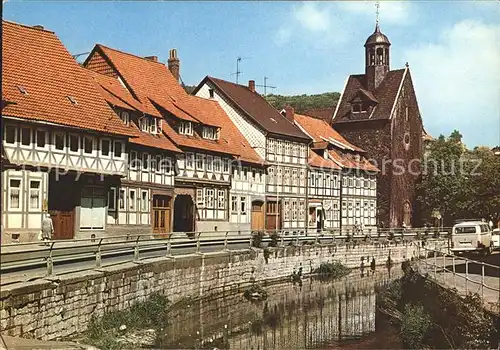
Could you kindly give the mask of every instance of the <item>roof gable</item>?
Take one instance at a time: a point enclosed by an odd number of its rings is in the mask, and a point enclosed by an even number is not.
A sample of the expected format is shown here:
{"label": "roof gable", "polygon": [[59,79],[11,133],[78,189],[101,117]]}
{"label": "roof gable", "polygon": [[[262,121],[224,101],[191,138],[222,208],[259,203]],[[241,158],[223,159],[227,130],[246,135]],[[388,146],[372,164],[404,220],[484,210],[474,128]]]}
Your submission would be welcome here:
{"label": "roof gable", "polygon": [[225,96],[235,104],[237,108],[253,121],[257,125],[268,133],[306,140],[310,138],[305,134],[265,100],[262,96],[255,92],[252,92],[248,87],[212,77],[207,76],[198,86],[193,93],[196,93],[207,81],[213,85]]}
{"label": "roof gable", "polygon": [[125,135],[130,136],[130,132],[112,110],[100,94],[84,68],[78,65],[59,39],[53,32],[2,20],[2,40],[3,44],[2,57],[2,90],[12,103],[5,106],[2,111],[3,115],[85,129],[106,133]]}

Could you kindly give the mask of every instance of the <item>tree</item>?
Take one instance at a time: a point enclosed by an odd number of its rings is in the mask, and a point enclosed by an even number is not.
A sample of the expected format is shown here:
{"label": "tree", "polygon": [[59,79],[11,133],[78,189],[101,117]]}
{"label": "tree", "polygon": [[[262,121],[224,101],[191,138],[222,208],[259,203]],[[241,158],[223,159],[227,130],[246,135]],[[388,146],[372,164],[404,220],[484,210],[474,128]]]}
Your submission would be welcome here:
{"label": "tree", "polygon": [[308,110],[317,109],[331,108],[333,109],[336,105],[341,95],[337,92],[327,92],[322,94],[308,95],[304,94],[300,95],[289,96],[269,94],[270,95],[265,96],[266,100],[274,107],[279,110],[283,109],[287,105],[292,106],[298,113],[302,113]]}

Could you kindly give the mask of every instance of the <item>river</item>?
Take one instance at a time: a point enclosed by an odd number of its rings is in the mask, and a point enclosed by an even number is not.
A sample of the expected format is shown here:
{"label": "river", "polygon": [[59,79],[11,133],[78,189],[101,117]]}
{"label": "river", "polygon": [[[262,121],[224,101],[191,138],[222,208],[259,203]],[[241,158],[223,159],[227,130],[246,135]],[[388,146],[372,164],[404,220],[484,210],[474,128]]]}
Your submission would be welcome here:
{"label": "river", "polygon": [[389,271],[383,267],[375,272],[354,270],[347,276],[339,280],[326,282],[310,278],[304,278],[301,283],[284,282],[263,286],[267,293],[267,299],[263,301],[247,301],[241,293],[197,300],[191,302],[187,301],[171,311],[169,324],[155,346],[166,349],[190,348],[261,349],[368,349],[375,348],[396,349],[402,347],[396,331],[384,316],[376,311],[376,298],[378,291],[387,286],[390,281],[400,277],[402,273],[398,267]]}

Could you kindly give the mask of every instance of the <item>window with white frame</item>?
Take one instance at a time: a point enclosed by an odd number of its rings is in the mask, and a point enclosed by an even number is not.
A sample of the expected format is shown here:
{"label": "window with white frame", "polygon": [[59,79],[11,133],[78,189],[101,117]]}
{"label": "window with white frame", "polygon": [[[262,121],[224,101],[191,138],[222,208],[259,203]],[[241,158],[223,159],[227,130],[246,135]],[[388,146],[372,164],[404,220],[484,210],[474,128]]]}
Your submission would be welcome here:
{"label": "window with white frame", "polygon": [[30,199],[30,203],[29,205],[30,209],[39,209],[41,208],[40,187],[41,182],[38,180],[31,180],[30,183],[29,193]]}
{"label": "window with white frame", "polygon": [[205,205],[204,193],[204,189],[202,188],[198,188],[196,191],[196,204],[197,208],[203,208]]}
{"label": "window with white frame", "polygon": [[125,204],[126,200],[125,189],[121,188],[120,187],[119,194],[119,209],[124,210],[125,210],[126,202]]}
{"label": "window with white frame", "polygon": [[225,201],[226,203],[225,196],[225,191],[223,190],[218,190],[218,194],[217,198],[218,202],[218,209],[225,209]]}
{"label": "window with white frame", "polygon": [[16,141],[17,143],[17,127],[13,125],[6,125],[5,128],[4,141],[9,144],[14,144]]}
{"label": "window with white frame", "polygon": [[275,184],[276,182],[275,173],[275,169],[274,167],[270,167],[269,169],[268,167],[268,180],[269,184]]}
{"label": "window with white frame", "polygon": [[141,197],[141,208],[142,212],[147,212],[149,209],[149,202],[148,200],[149,194],[148,190],[142,190]]}
{"label": "window with white frame", "polygon": [[144,117],[139,118],[139,124],[141,131],[145,132],[149,132],[150,128],[150,119],[146,116],[142,116]]}
{"label": "window with white frame", "polygon": [[284,185],[290,185],[290,170],[289,168],[285,168],[284,175]]}
{"label": "window with white frame", "polygon": [[100,150],[101,148],[101,155],[104,156],[109,156],[110,154],[110,150],[111,146],[110,141],[109,139],[101,139],[100,141],[101,145]]}
{"label": "window with white frame", "polygon": [[277,140],[276,154],[278,155],[282,155],[283,151],[283,141],[279,140]]}
{"label": "window with white frame", "polygon": [[219,136],[219,129],[211,126],[203,126],[202,135],[202,136],[204,139],[217,140]]}
{"label": "window with white frame", "polygon": [[312,173],[311,171],[310,176],[310,186],[313,187],[314,187],[316,182],[315,173]]}
{"label": "window with white frame", "polygon": [[277,183],[278,185],[282,185],[283,184],[283,180],[282,173],[283,169],[280,167],[278,167],[277,170]]}
{"label": "window with white frame", "polygon": [[35,134],[36,141],[35,139],[37,149],[38,148],[46,148],[47,138],[47,134],[48,134],[46,130],[42,130],[38,129]]}
{"label": "window with white frame", "polygon": [[264,173],[262,169],[261,169],[257,172],[259,172],[260,178],[260,182],[263,183],[264,181]]}
{"label": "window with white frame", "polygon": [[21,199],[20,195],[21,185],[21,179],[10,179],[9,182],[9,209],[20,209],[21,207]]}
{"label": "window with white frame", "polygon": [[129,209],[132,211],[136,210],[136,190],[134,189],[129,189],[129,196],[128,200],[129,204]]}
{"label": "window with white frame", "polygon": [[125,111],[123,111],[120,113],[120,117],[123,122],[125,125],[129,125],[130,121],[130,119],[129,112]]}
{"label": "window with white frame", "polygon": [[162,164],[161,168],[163,173],[166,174],[170,174],[172,168],[171,159],[170,157],[164,157],[162,160]]}
{"label": "window with white frame", "polygon": [[21,146],[31,146],[32,138],[32,130],[31,128],[23,127],[21,129]]}
{"label": "window with white frame", "polygon": [[196,169],[199,170],[203,170],[204,168],[204,155],[202,154],[196,154]]}
{"label": "window with white frame", "polygon": [[193,135],[193,130],[192,123],[189,121],[180,121],[178,128],[179,135],[180,134],[187,135]]}
{"label": "window with white frame", "polygon": [[162,157],[159,155],[156,156],[155,168],[157,173],[159,173],[163,171],[162,162]]}
{"label": "window with white frame", "polygon": [[267,142],[268,149],[268,153],[271,154],[275,154],[275,140],[273,139],[268,139],[268,144]]}
{"label": "window with white frame", "polygon": [[149,154],[144,152],[142,155],[142,164],[143,170],[147,170],[149,166]]}
{"label": "window with white frame", "polygon": [[290,204],[289,200],[284,200],[284,213],[283,211],[284,216],[284,220],[286,221],[290,220],[291,212],[290,208]]}
{"label": "window with white frame", "polygon": [[94,146],[93,148],[94,138],[90,136],[84,136],[83,145],[84,143],[84,153],[88,154],[92,154]]}
{"label": "window with white frame", "polygon": [[214,189],[205,188],[205,207],[208,208],[214,208]]}
{"label": "window with white frame", "polygon": [[53,140],[54,148],[57,150],[64,150],[65,144],[65,138],[64,133],[60,132],[55,132],[53,135]]}
{"label": "window with white frame", "polygon": [[242,196],[240,199],[240,211],[241,215],[246,215],[247,206],[246,205],[246,197]]}
{"label": "window with white frame", "polygon": [[159,165],[156,160],[156,157],[153,155],[151,155],[150,158],[150,168],[152,173],[153,173],[160,170],[156,167]]}
{"label": "window with white frame", "polygon": [[138,166],[137,162],[138,164],[137,152],[135,151],[131,151],[130,154],[129,158],[130,160],[130,166],[132,169],[136,169]]}
{"label": "window with white frame", "polygon": [[248,168],[244,167],[246,168],[243,168],[243,180],[248,181]]}
{"label": "window with white frame", "polygon": [[223,172],[225,173],[229,173],[229,159],[225,158],[226,159],[222,159],[223,167]]}
{"label": "window with white frame", "polygon": [[236,196],[231,196],[231,212],[233,213],[237,213],[238,211],[238,197]]}
{"label": "window with white frame", "polygon": [[80,137],[79,136],[74,134],[70,134],[69,137],[69,148],[70,152],[77,153],[79,150]]}
{"label": "window with white frame", "polygon": [[214,157],[214,164],[213,162],[214,167],[214,171],[220,173],[221,171],[221,158],[219,157]]}
{"label": "window with white frame", "polygon": [[298,216],[298,211],[297,200],[293,200],[292,203],[292,219],[293,221],[297,220]]}
{"label": "window with white frame", "polygon": [[304,169],[300,169],[300,178],[299,180],[300,186],[304,187],[306,184],[306,178],[305,171]]}
{"label": "window with white frame", "polygon": [[194,154],[192,153],[186,153],[186,168],[189,169],[193,169],[194,163]]}
{"label": "window with white frame", "polygon": [[213,156],[209,155],[207,155],[206,160],[206,170],[211,172],[213,169]]}
{"label": "window with white frame", "polygon": [[115,141],[114,144],[114,157],[117,158],[121,158],[123,150],[122,147],[123,147],[123,143],[120,141]]}
{"label": "window with white frame", "polygon": [[107,203],[108,207],[108,211],[115,211],[116,209],[116,187],[110,187],[108,191],[108,199]]}
{"label": "window with white frame", "polygon": [[305,206],[305,202],[304,200],[300,200],[299,203],[299,212],[298,219],[303,222],[305,219],[305,212],[306,214]]}

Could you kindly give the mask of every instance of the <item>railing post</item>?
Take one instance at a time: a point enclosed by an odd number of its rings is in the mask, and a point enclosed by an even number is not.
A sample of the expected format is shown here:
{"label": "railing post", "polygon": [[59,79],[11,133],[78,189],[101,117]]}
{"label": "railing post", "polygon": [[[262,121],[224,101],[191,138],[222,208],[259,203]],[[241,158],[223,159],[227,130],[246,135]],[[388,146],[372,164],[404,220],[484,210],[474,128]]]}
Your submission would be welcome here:
{"label": "railing post", "polygon": [[99,241],[96,253],[96,267],[101,267],[101,246],[103,238],[102,237]]}
{"label": "railing post", "polygon": [[296,246],[299,246],[299,231],[296,231],[296,237],[295,242],[296,240]]}
{"label": "railing post", "polygon": [[140,238],[140,236],[137,236],[137,238],[135,242],[134,249],[134,261],[138,261],[139,259],[139,243],[138,245]]}
{"label": "railing post", "polygon": [[434,251],[434,278],[436,281],[437,277],[437,253],[438,252]]}
{"label": "railing post", "polygon": [[167,251],[166,255],[167,257],[171,257],[172,256],[171,249],[171,240],[172,234],[169,234],[167,242]]}
{"label": "railing post", "polygon": [[224,246],[224,250],[227,251],[228,249],[228,239],[227,237],[229,233],[227,230],[225,234]]}
{"label": "railing post", "polygon": [[484,262],[481,262],[481,270],[482,268],[481,277],[481,296],[483,300],[484,298],[484,289],[485,271],[485,267]]}
{"label": "railing post", "polygon": [[465,282],[465,294],[468,295],[468,260],[469,259],[465,258],[466,271]]}
{"label": "railing post", "polygon": [[201,232],[199,232],[197,236],[196,249],[196,253],[199,254],[200,252],[200,240]]}
{"label": "railing post", "polygon": [[53,273],[53,261],[52,257],[53,247],[55,243],[56,242],[51,242],[51,244],[49,250],[49,255],[47,258],[47,276],[51,276]]}
{"label": "railing post", "polygon": [[452,256],[452,261],[453,275],[453,279],[454,287],[456,290],[456,277],[455,272],[456,274],[455,265],[455,256]]}

